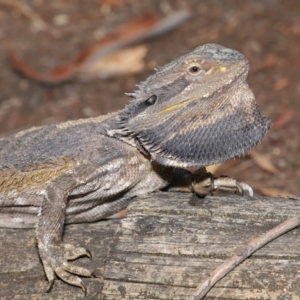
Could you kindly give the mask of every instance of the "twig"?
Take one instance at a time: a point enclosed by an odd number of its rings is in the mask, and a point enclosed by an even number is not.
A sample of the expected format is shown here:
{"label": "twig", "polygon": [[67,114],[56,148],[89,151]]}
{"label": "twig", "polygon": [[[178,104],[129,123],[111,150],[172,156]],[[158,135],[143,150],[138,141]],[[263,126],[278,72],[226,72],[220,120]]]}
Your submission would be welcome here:
{"label": "twig", "polygon": [[235,253],[212,273],[212,275],[199,284],[196,289],[193,293],[187,300],[202,300],[212,287],[221,279],[225,276],[237,266],[251,255],[256,251],[283,234],[299,226],[300,226],[300,214],[295,216],[278,225],[269,231],[254,239],[245,245],[237,249]]}

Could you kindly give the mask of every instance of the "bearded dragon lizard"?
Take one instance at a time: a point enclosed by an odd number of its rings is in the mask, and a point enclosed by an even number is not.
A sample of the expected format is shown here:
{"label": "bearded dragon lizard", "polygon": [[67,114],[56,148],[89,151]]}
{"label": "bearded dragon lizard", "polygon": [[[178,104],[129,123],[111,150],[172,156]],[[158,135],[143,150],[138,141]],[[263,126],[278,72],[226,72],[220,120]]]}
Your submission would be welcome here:
{"label": "bearded dragon lizard", "polygon": [[179,170],[199,169],[183,179],[188,183],[188,190],[202,196],[218,189],[254,194],[248,184],[226,177],[215,178],[205,170],[205,166],[223,162],[231,158],[249,151],[260,141],[270,126],[270,121],[261,115],[253,94],[246,81],[249,69],[249,62],[242,53],[214,44],[206,44],[164,66],[157,69],[156,73],[140,84],[137,91],[130,94],[132,101],[121,111],[103,116],[34,128],[0,139],[0,227],[23,228],[35,226],[38,251],[49,283],[50,290],[56,275],[67,283],[80,287],[86,292],[85,286],[79,276],[92,276],[92,272],[69,262],[83,255],[90,256],[90,252],[84,248],[62,243],[64,224],[94,222],[113,215],[125,208],[136,196],[167,187]]}

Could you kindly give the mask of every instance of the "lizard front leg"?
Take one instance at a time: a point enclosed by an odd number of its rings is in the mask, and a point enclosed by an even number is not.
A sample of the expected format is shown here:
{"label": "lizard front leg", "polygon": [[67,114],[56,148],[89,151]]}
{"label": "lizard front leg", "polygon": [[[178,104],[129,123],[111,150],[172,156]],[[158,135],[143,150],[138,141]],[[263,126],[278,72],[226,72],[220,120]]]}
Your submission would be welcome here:
{"label": "lizard front leg", "polygon": [[77,248],[71,245],[64,245],[62,238],[64,224],[70,223],[93,222],[112,215],[126,207],[143,186],[143,182],[150,172],[154,172],[148,160],[133,147],[113,139],[108,138],[96,140],[90,147],[91,151],[86,150],[88,155],[87,159],[83,154],[84,159],[79,161],[78,165],[49,183],[45,191],[38,219],[37,236],[39,252],[49,284],[49,289],[52,286],[55,274],[68,283],[82,288],[85,293],[86,289],[79,276],[93,276],[89,270],[76,266],[67,261],[83,255],[90,256],[90,252],[82,248]]}
{"label": "lizard front leg", "polygon": [[89,251],[83,248],[77,248],[72,245],[62,243],[63,228],[64,227],[68,193],[74,187],[79,184],[73,174],[65,174],[57,178],[48,185],[44,193],[44,198],[39,212],[37,228],[37,241],[39,253],[49,284],[47,291],[50,291],[55,278],[55,274],[67,283],[80,287],[86,294],[86,289],[82,281],[77,275],[91,277],[93,273],[86,269],[70,264],[67,260],[72,260],[85,255],[89,257],[91,256]]}

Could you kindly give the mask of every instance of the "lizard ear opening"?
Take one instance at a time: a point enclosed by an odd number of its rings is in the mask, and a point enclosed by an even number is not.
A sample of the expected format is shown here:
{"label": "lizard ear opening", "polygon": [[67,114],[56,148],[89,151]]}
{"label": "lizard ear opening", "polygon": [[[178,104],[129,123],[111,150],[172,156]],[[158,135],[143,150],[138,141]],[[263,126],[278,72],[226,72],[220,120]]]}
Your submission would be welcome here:
{"label": "lizard ear opening", "polygon": [[134,102],[134,101],[128,104],[128,106],[121,112],[120,117],[121,123],[126,126],[127,123],[129,119],[131,119],[137,116],[141,113],[143,112],[149,107],[155,104],[158,98],[156,95],[153,95],[143,101]]}
{"label": "lizard ear opening", "polygon": [[156,103],[157,97],[156,95],[152,95],[152,96],[148,98],[145,102],[146,105],[149,106],[154,105]]}

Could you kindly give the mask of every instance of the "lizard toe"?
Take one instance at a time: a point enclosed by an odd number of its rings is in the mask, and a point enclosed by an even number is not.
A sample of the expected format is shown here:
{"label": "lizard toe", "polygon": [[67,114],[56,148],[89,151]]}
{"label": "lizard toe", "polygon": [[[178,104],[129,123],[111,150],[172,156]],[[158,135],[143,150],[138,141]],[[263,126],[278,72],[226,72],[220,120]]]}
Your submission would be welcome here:
{"label": "lizard toe", "polygon": [[90,251],[82,247],[76,247],[70,244],[65,244],[64,247],[64,256],[66,260],[74,260],[80,257],[85,256],[89,257],[91,260],[92,256],[92,255]]}
{"label": "lizard toe", "polygon": [[89,270],[85,268],[71,264],[71,263],[65,261],[60,268],[61,268],[68,272],[72,274],[74,274],[86,277],[92,277],[92,272]]}
{"label": "lizard toe", "polygon": [[55,269],[55,271],[58,277],[67,283],[81,288],[86,296],[87,290],[84,284],[81,279],[77,276],[70,273],[68,272],[70,271],[65,270],[64,267],[60,267]]}

